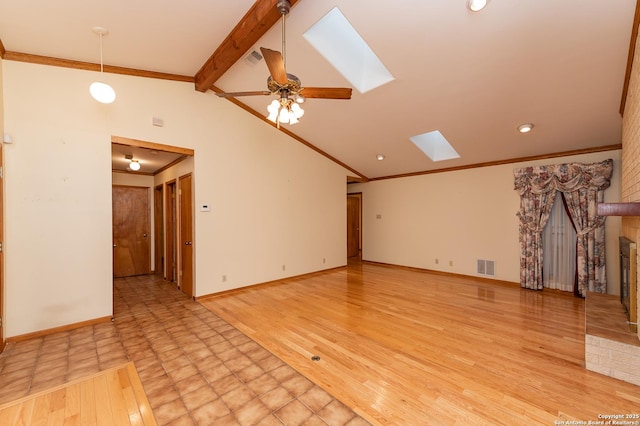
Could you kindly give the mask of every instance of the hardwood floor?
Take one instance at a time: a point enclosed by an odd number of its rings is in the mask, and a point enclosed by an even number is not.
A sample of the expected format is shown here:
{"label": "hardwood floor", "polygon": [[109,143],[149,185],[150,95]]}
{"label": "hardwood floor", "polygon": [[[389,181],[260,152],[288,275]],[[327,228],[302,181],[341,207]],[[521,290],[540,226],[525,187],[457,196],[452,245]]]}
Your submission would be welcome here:
{"label": "hardwood floor", "polygon": [[565,420],[599,421],[599,415],[640,413],[640,388],[584,369],[584,300],[553,292],[536,292],[464,277],[455,277],[368,263],[355,263],[346,268],[236,291],[199,301],[204,305],[276,355],[374,424],[420,425],[425,424],[536,424],[553,425]]}
{"label": "hardwood floor", "polygon": [[0,406],[0,424],[5,425],[136,425],[157,425],[133,363],[129,363],[121,367],[104,371],[87,378],[78,380],[44,391],[23,398]]}

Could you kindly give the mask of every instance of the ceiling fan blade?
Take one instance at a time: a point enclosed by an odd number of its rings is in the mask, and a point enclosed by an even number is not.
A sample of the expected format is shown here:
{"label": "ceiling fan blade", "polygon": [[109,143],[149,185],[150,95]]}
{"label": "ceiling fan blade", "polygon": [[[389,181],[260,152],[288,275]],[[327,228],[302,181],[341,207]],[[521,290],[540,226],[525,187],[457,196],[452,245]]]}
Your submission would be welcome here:
{"label": "ceiling fan blade", "polygon": [[219,97],[231,97],[248,96],[265,95],[269,95],[272,93],[268,91],[249,91],[247,92],[219,92],[215,94]]}
{"label": "ceiling fan blade", "polygon": [[337,99],[351,99],[352,89],[350,88],[338,88],[316,87],[304,87],[299,92],[303,97],[308,98],[314,98]]}
{"label": "ceiling fan blade", "polygon": [[265,48],[261,47],[260,49],[264,58],[272,78],[275,81],[281,85],[286,85],[288,81],[283,59],[282,55],[280,52]]}

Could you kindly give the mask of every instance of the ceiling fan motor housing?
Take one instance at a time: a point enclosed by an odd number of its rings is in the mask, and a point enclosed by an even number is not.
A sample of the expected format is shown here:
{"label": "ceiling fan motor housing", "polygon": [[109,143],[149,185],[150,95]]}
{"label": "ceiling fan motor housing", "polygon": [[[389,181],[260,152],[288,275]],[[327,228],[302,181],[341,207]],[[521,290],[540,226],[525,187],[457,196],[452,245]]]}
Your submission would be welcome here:
{"label": "ceiling fan motor housing", "polygon": [[277,4],[276,5],[277,10],[279,11],[281,15],[285,15],[289,13],[291,5],[290,4],[289,0],[279,0]]}
{"label": "ceiling fan motor housing", "polygon": [[269,76],[267,80],[267,84],[268,90],[272,93],[279,93],[283,90],[285,90],[289,93],[298,93],[301,88],[301,83],[300,79],[296,76],[292,74],[287,73],[287,84],[281,85],[277,82],[270,76]]}

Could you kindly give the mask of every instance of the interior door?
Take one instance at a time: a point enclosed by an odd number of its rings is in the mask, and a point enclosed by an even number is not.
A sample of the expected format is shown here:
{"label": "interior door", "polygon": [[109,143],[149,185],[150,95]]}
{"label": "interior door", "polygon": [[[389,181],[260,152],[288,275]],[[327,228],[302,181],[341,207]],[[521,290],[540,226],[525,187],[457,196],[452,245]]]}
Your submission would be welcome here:
{"label": "interior door", "polygon": [[177,234],[176,219],[177,215],[176,198],[176,181],[174,180],[166,183],[165,206],[166,211],[165,220],[165,228],[166,260],[165,279],[171,282],[177,282],[177,269],[176,254]]}
{"label": "interior door", "polygon": [[347,197],[347,257],[353,257],[358,256],[360,252],[361,204],[361,194],[349,194]]}
{"label": "interior door", "polygon": [[180,214],[179,218],[180,226],[180,288],[186,294],[192,297],[194,296],[193,281],[193,213],[192,180],[191,174],[187,174],[179,178],[179,194]]}
{"label": "interior door", "polygon": [[114,185],[112,190],[113,194],[113,237],[114,263],[113,272],[115,278],[146,274],[150,274],[150,231],[149,188],[145,187],[122,186]]}
{"label": "interior door", "polygon": [[154,194],[154,263],[154,272],[157,274],[164,274],[165,269],[164,260],[164,233],[163,228],[164,224],[163,203],[164,198],[163,193],[163,186],[162,184],[155,187]]}

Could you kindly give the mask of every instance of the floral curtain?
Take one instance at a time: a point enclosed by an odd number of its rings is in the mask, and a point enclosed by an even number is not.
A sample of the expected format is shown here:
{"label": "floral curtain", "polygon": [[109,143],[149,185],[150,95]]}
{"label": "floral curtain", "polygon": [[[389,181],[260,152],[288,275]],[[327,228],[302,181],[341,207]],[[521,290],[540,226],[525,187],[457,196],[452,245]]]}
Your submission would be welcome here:
{"label": "floral curtain", "polygon": [[521,252],[520,261],[520,281],[522,287],[538,290],[543,290],[543,276],[542,272],[543,258],[542,232],[548,220],[554,202],[556,190],[553,184],[539,188],[530,186],[525,195],[521,194],[521,205],[518,214],[520,219],[519,228],[519,236]]}
{"label": "floral curtain", "polygon": [[597,216],[597,204],[603,201],[603,192],[610,184],[613,163],[611,159],[600,162],[588,164],[576,163],[527,167],[514,170],[515,186],[521,197],[520,209],[517,215],[520,219],[520,265],[521,287],[542,291],[542,230],[548,219],[556,191],[561,191],[566,199],[570,215],[576,228],[577,238],[577,276],[579,293],[584,296],[587,291],[592,291],[606,293],[606,283],[604,217]]}

